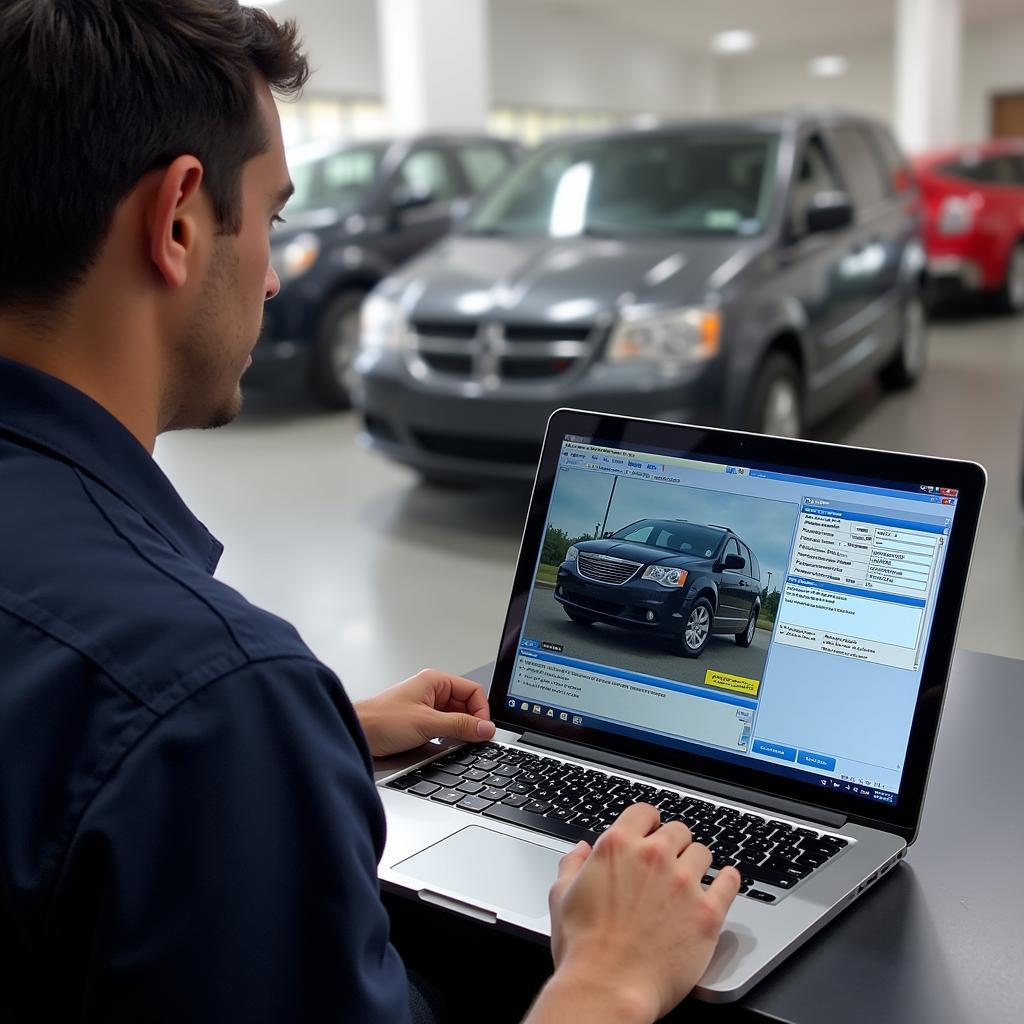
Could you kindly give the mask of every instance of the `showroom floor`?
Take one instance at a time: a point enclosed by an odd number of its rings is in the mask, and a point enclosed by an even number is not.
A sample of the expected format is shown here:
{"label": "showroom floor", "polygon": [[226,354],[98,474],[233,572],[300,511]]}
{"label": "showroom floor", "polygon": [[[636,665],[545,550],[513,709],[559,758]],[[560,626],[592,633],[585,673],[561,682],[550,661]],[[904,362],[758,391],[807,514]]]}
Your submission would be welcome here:
{"label": "showroom floor", "polygon": [[[293,621],[315,652],[341,675],[352,697],[365,696],[428,665],[452,671],[469,670],[493,659],[512,577],[528,491],[440,490],[420,484],[414,475],[358,448],[354,414],[324,415],[298,394],[253,393],[240,420],[221,431],[166,435],[158,443],[157,458],[194,510],[227,546],[218,575],[253,601]],[[1024,318],[1009,319],[968,312],[946,315],[932,327],[932,362],[924,383],[909,394],[891,395],[868,388],[858,402],[815,432],[819,439],[976,459],[989,470],[989,490],[959,640],[964,648],[1024,658],[1024,524],[1020,499],[1024,400]]]}

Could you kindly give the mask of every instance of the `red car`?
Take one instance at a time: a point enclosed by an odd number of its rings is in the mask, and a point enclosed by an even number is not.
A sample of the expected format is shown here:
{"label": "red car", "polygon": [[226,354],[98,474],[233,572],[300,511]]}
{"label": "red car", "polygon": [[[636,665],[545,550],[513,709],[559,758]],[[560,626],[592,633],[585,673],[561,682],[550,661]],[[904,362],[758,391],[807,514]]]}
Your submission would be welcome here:
{"label": "red car", "polygon": [[989,294],[1005,311],[1024,312],[1024,140],[1000,140],[974,146],[965,146],[928,154],[914,161],[925,207],[925,236],[929,275],[938,295],[958,291]]}

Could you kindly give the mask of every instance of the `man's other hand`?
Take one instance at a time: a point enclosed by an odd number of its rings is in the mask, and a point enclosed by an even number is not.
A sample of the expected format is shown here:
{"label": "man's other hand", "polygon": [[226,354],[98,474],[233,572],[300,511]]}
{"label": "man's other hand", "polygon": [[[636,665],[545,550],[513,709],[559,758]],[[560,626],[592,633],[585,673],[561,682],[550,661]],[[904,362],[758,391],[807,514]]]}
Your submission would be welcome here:
{"label": "man's other hand", "polygon": [[678,821],[659,826],[659,812],[646,803],[628,807],[592,847],[582,842],[562,859],[558,878],[551,891],[552,950],[556,969],[527,1019],[530,1024],[579,1020],[648,1023],[662,1017],[693,988],[711,959],[727,911],[738,891],[741,878],[734,868],[723,868],[705,892],[700,883],[712,860],[709,848],[694,842],[687,827]]}
{"label": "man's other hand", "polygon": [[447,674],[431,669],[426,669],[372,698],[358,702],[354,706],[374,757],[384,757],[412,749],[436,737],[457,739],[472,742],[490,739],[495,733],[484,689],[477,683],[462,677]]}

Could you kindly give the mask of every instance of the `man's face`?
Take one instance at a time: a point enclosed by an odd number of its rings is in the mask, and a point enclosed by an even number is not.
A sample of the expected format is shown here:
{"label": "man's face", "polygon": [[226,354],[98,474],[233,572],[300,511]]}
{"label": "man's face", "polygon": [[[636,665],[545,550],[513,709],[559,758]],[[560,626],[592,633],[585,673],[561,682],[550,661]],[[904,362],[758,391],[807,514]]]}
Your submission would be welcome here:
{"label": "man's face", "polygon": [[241,181],[241,230],[235,235],[215,235],[209,268],[195,308],[175,346],[176,357],[174,400],[176,411],[170,428],[217,427],[231,422],[242,409],[240,379],[251,360],[250,355],[261,330],[264,303],[278,293],[280,282],[270,263],[269,233],[291,190],[279,118],[269,88],[262,82],[258,84],[258,102],[270,148],[244,165]]}

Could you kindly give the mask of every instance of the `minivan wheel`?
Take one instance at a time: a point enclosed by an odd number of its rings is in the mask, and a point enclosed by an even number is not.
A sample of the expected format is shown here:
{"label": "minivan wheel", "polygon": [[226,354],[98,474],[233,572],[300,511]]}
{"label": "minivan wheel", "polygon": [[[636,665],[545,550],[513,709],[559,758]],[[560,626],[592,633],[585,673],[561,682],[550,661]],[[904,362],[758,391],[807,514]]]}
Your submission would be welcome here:
{"label": "minivan wheel", "polygon": [[743,631],[735,635],[736,644],[743,648],[747,648],[751,645],[755,635],[756,629],[756,623],[758,615],[758,609],[755,607],[752,611],[747,624]]}
{"label": "minivan wheel", "polygon": [[752,394],[748,425],[750,430],[761,433],[794,438],[802,436],[804,425],[803,401],[800,374],[793,360],[782,352],[775,351],[770,354],[761,366]]}
{"label": "minivan wheel", "polygon": [[350,405],[349,380],[359,343],[361,306],[366,293],[361,290],[350,290],[340,294],[330,301],[321,316],[316,333],[310,368],[310,385],[314,393],[325,406],[335,409],[347,409]]}
{"label": "minivan wheel", "polygon": [[594,624],[595,619],[586,615],[565,608],[567,616],[575,623],[582,626],[590,626]]}
{"label": "minivan wheel", "polygon": [[889,388],[904,388],[915,384],[924,372],[927,363],[928,343],[927,317],[924,298],[916,293],[907,297],[903,307],[901,333],[898,350],[893,358],[880,372],[881,381]]}
{"label": "minivan wheel", "polygon": [[1006,274],[1003,283],[996,294],[997,306],[1004,312],[1015,314],[1024,311],[1024,240],[1017,243],[1011,252],[1008,260]]}
{"label": "minivan wheel", "polygon": [[710,637],[713,612],[710,602],[702,597],[697,599],[689,613],[680,641],[679,650],[683,656],[691,658],[699,657],[705,648]]}

